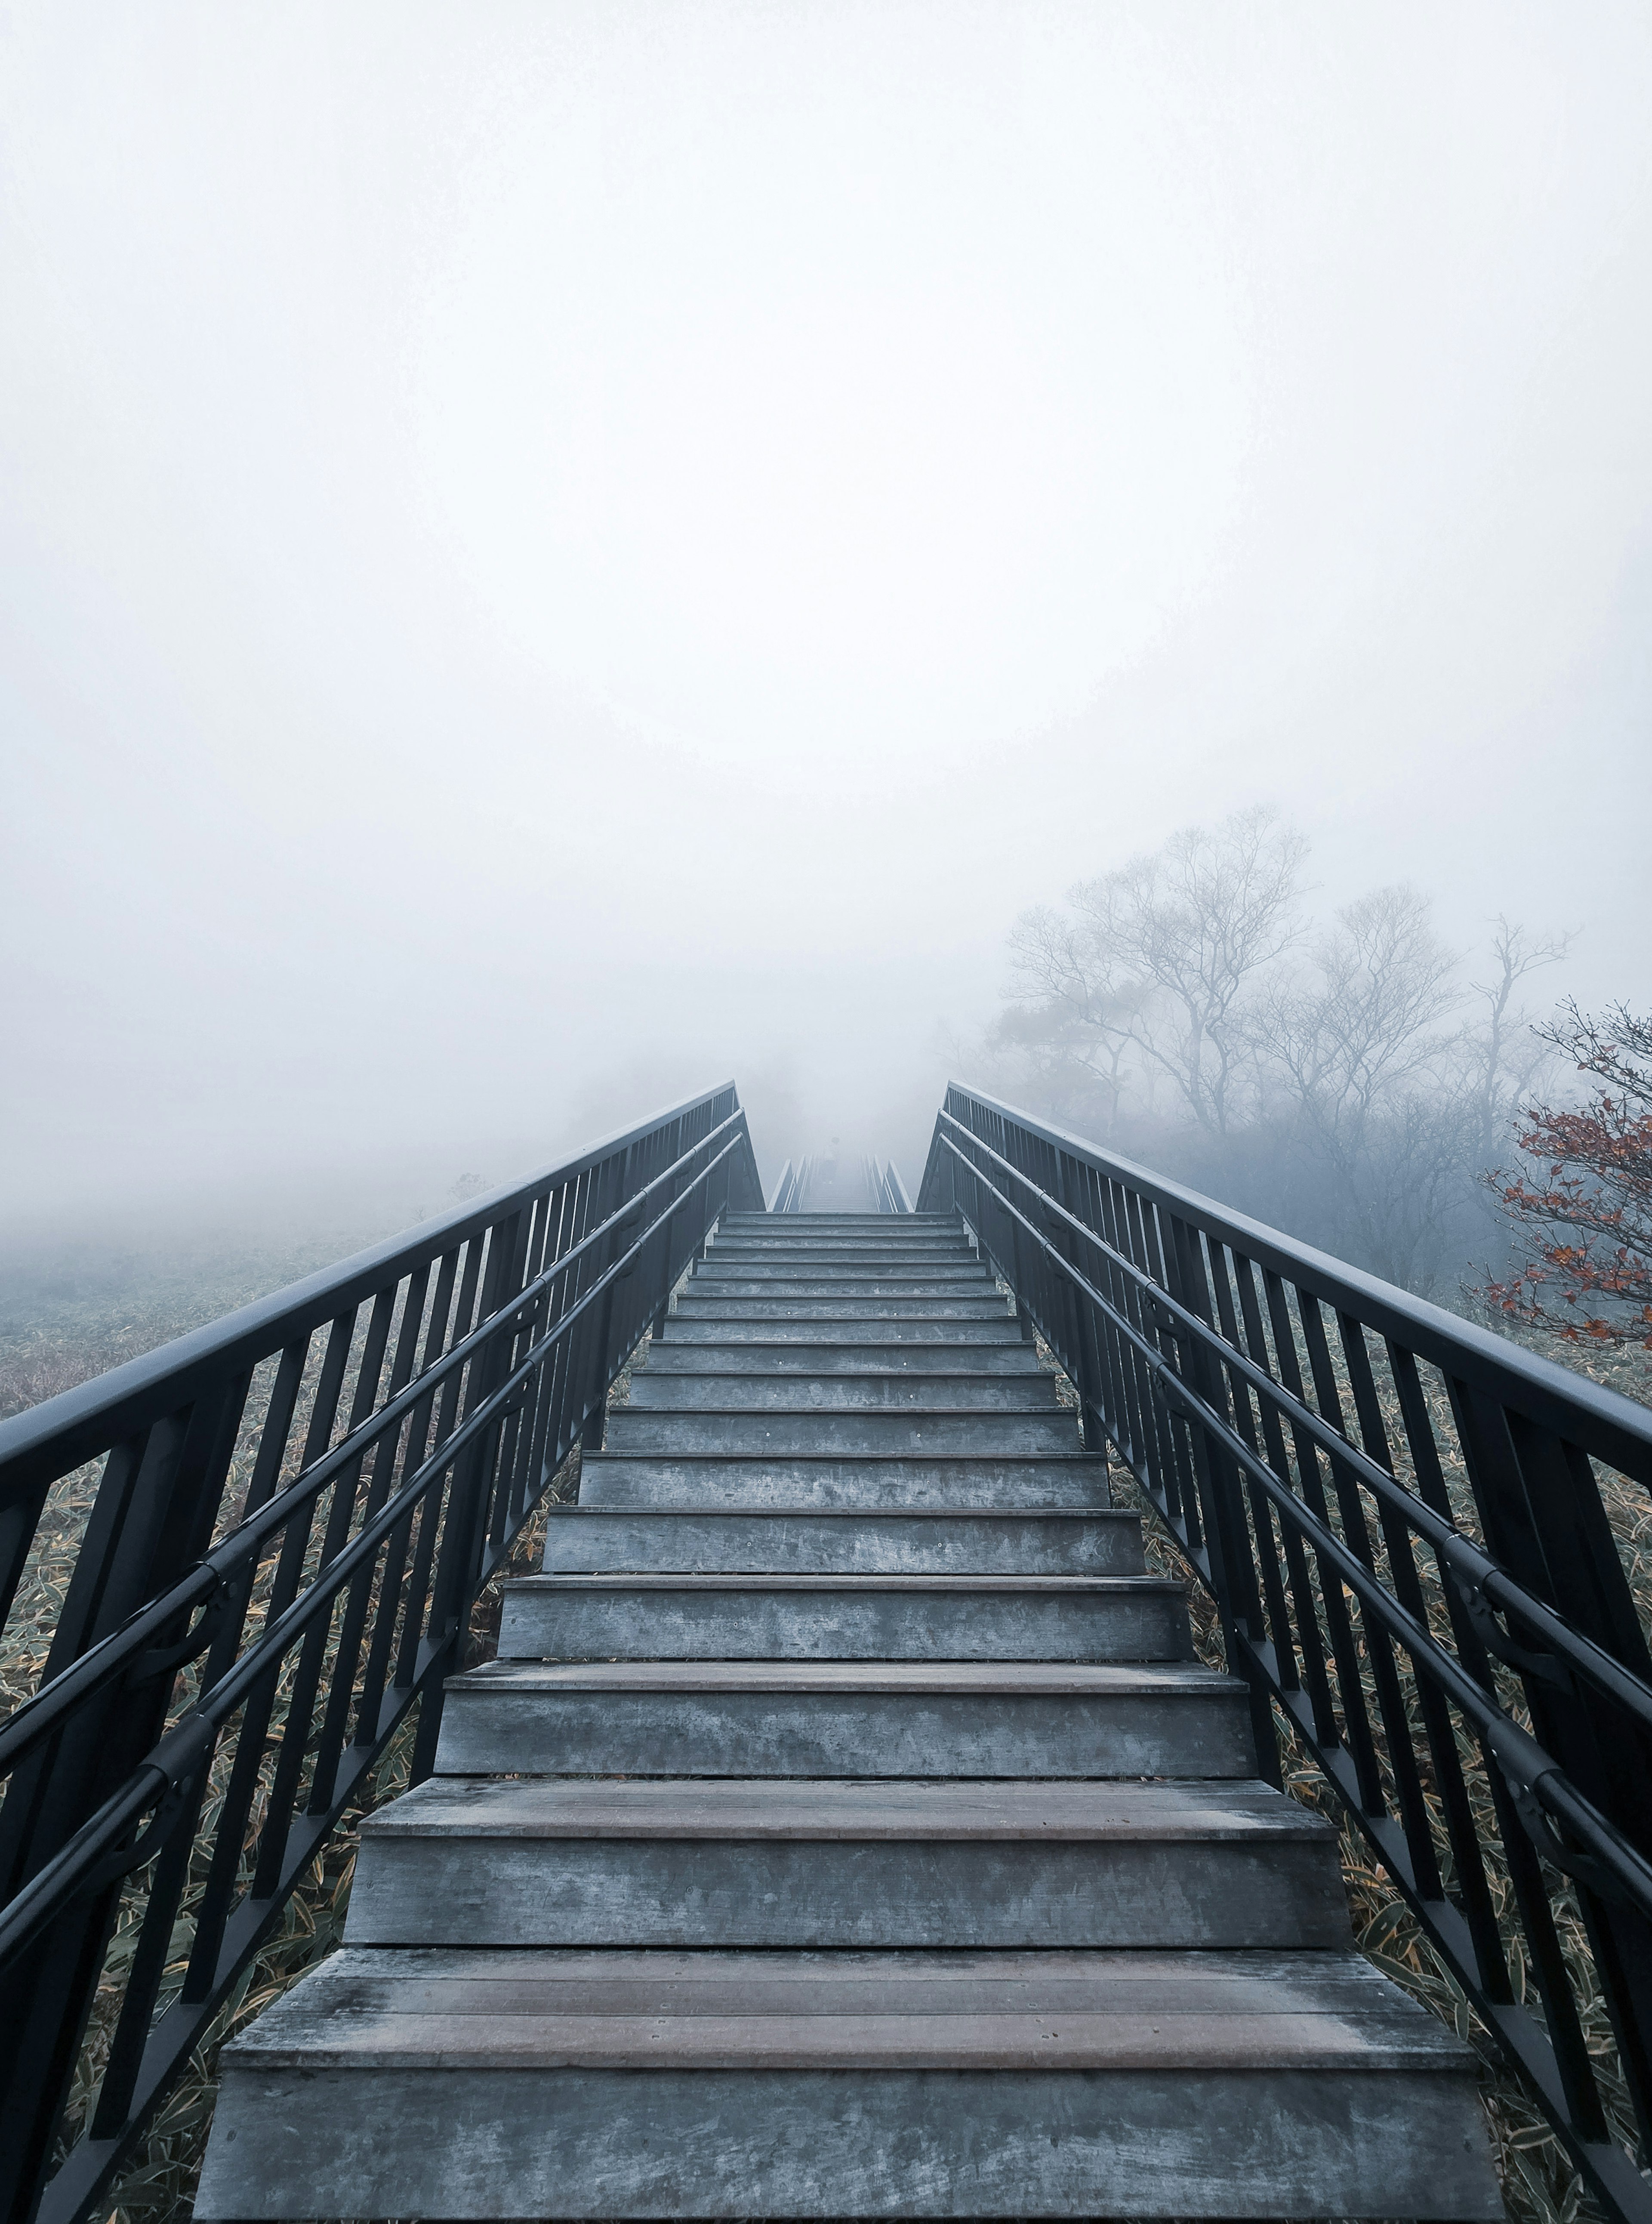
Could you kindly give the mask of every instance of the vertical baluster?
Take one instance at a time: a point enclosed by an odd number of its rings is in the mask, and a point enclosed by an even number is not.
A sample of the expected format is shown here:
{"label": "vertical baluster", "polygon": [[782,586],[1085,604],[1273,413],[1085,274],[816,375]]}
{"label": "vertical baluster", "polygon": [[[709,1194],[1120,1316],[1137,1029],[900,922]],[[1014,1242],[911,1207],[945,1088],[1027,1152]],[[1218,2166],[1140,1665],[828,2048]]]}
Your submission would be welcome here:
{"label": "vertical baluster", "polygon": [[[1268,1621],[1273,1640],[1276,1668],[1282,1686],[1289,1690],[1298,1687],[1296,1652],[1280,1570],[1279,1552],[1271,1507],[1261,1487],[1248,1477],[1245,1485]],[[1223,1337],[1237,1352],[1242,1348],[1233,1300],[1233,1289],[1220,1249],[1213,1245],[1214,1279],[1218,1316]],[[1252,1454],[1262,1456],[1250,1388],[1242,1375],[1233,1370],[1229,1386],[1237,1431]],[[1248,1280],[1250,1263],[1235,1254],[1233,1259],[1233,1278]]]}
{"label": "vertical baluster", "polygon": [[[1323,1741],[1335,1742],[1340,1735],[1327,1677],[1313,1585],[1301,1532],[1290,1519],[1281,1517],[1280,1526],[1304,1683],[1311,1707],[1315,1735]],[[1258,1301],[1253,1261],[1236,1256],[1240,1306],[1250,1356],[1273,1375]],[[1291,1483],[1291,1473],[1277,1406],[1269,1397],[1258,1395],[1263,1438],[1268,1465],[1288,1488]]]}
{"label": "vertical baluster", "polygon": [[[440,1553],[432,1595],[432,1629],[437,1650],[425,1679],[410,1773],[412,1783],[422,1782],[433,1769],[442,1714],[443,1678],[460,1667],[485,1538],[489,1498],[501,1428],[496,1419],[465,1446],[453,1469]],[[521,1263],[526,1231],[520,1209],[495,1225],[490,1235],[480,1317],[489,1321],[508,1311],[521,1288]],[[489,1338],[467,1372],[466,1416],[484,1404],[503,1381],[509,1348],[503,1335]]]}
{"label": "vertical baluster", "polygon": [[[1368,1637],[1415,1884],[1424,1898],[1436,1899],[1442,1893],[1434,1832],[1426,1805],[1409,1718],[1395,1664],[1393,1642],[1367,1625]],[[1360,1326],[1346,1314],[1340,1314],[1338,1324],[1365,1450],[1391,1474],[1392,1462]],[[1379,1500],[1377,1513],[1389,1564],[1390,1586],[1402,1605],[1426,1627],[1426,1610],[1413,1557],[1410,1532],[1399,1513]],[[1357,1476],[1341,1463],[1334,1461],[1346,1531],[1359,1559],[1375,1572],[1376,1563]],[[1440,1754],[1452,1734],[1442,1699],[1426,1677],[1413,1677],[1436,1782],[1441,1784]],[[1313,1313],[1317,1332],[1309,1347],[1322,1354],[1326,1387],[1321,1393],[1322,1410],[1327,1397],[1336,1425],[1346,1432],[1317,1305]],[[1315,1356],[1316,1377],[1322,1362]]]}
{"label": "vertical baluster", "polygon": [[[379,1554],[352,1578],[348,1588],[312,1775],[307,1811],[313,1816],[325,1813],[332,1804],[338,1762],[344,1747],[354,1696],[355,1678]],[[372,1308],[348,1425],[351,1434],[363,1425],[375,1409],[397,1294],[394,1286],[379,1292]],[[340,1477],[334,1504],[353,1503],[364,1459],[376,1452],[363,1513],[363,1523],[371,1519],[388,1495],[391,1457],[383,1438],[394,1433],[388,1430],[370,1452],[353,1462],[347,1475]],[[408,1292],[407,1312],[419,1312],[429,1269],[415,1273]],[[344,1541],[342,1524],[339,1549]]]}
{"label": "vertical baluster", "polygon": [[[303,1639],[284,1720],[252,1887],[254,1898],[267,1898],[275,1890],[283,1866],[287,1841],[309,1743],[315,1695],[331,1630],[330,1616],[312,1621]],[[306,1469],[325,1450],[331,1440],[355,1324],[354,1307],[332,1322],[306,1450]],[[314,1580],[318,1580],[346,1541],[359,1479],[360,1462],[350,1462],[333,1478],[328,1518],[325,1526]]]}
{"label": "vertical baluster", "polygon": [[[1344,1738],[1354,1766],[1362,1807],[1375,1816],[1387,1811],[1364,1693],[1353,1633],[1338,1572],[1325,1566],[1315,1551],[1315,1563],[1319,1571],[1318,1589],[1336,1669]],[[1282,1279],[1272,1269],[1264,1269],[1264,1284],[1279,1372],[1287,1392],[1300,1403],[1306,1404],[1294,1332]],[[1300,1491],[1310,1512],[1323,1524],[1330,1526],[1317,1449],[1312,1438],[1293,1419],[1292,1434]]]}
{"label": "vertical baluster", "polygon": [[[1277,1785],[1282,1779],[1271,1696],[1258,1666],[1242,1640],[1253,1630],[1262,1635],[1261,1601],[1255,1564],[1245,1532],[1236,1465],[1226,1446],[1206,1428],[1189,1423],[1189,1434],[1208,1514],[1206,1533],[1213,1583],[1223,1622],[1224,1646],[1230,1670],[1244,1678],[1249,1697],[1252,1733],[1259,1775]],[[1168,1251],[1175,1264],[1174,1295],[1207,1327],[1212,1318],[1210,1283],[1201,1235],[1185,1222],[1170,1217]],[[1226,1388],[1216,1363],[1200,1338],[1189,1336],[1186,1373],[1194,1393],[1228,1420]]]}

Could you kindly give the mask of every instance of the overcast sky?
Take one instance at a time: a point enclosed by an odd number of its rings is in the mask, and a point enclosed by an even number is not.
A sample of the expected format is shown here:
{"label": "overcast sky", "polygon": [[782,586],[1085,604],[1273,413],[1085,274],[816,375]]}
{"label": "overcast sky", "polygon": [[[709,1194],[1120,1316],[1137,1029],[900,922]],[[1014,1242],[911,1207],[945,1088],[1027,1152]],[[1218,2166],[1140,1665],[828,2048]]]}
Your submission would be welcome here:
{"label": "overcast sky", "polygon": [[1651,990],[1652,10],[1634,5],[960,4],[422,4],[29,5],[0,7],[0,729],[4,795],[5,1093],[0,1216],[388,1178],[433,1209],[451,1173],[507,1174],[731,1072],[749,1099],[765,1163],[833,1133],[919,1163],[943,1070],[935,1039],[991,1015],[1013,914],[1195,820],[1272,800],[1310,834],[1322,903],[1406,874],[1436,891],[1445,930],[1466,946],[1498,908],[1585,932],[1565,986],[1597,999]]}

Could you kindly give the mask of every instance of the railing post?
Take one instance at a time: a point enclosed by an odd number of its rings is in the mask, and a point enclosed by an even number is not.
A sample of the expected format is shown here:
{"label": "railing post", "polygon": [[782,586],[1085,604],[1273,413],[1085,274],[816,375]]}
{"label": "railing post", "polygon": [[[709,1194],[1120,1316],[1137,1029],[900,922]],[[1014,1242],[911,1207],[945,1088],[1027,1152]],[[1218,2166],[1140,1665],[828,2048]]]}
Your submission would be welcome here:
{"label": "railing post", "polygon": [[[496,1419],[460,1456],[450,1488],[448,1512],[429,1619],[439,1648],[425,1674],[409,1777],[412,1784],[423,1782],[433,1771],[444,1708],[445,1678],[463,1669],[464,1649],[484,1550],[493,1475],[503,1425]],[[527,1226],[520,1210],[492,1229],[480,1317],[486,1323],[506,1312],[521,1289]],[[508,1374],[513,1340],[501,1329],[478,1357],[464,1404],[465,1413],[473,1412],[500,1388]]]}

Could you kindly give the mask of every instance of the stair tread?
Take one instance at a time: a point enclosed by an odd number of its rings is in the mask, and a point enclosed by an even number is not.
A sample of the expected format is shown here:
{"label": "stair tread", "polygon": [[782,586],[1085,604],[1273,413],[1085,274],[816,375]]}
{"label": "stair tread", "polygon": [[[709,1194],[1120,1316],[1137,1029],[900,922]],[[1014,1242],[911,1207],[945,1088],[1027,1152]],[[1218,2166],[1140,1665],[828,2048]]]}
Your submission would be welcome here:
{"label": "stair tread", "polygon": [[475,1838],[902,1842],[1321,1842],[1336,1838],[1331,1824],[1257,1779],[967,1779],[432,1778],[365,1821],[363,1838]]}
{"label": "stair tread", "polygon": [[652,1401],[646,1406],[623,1403],[610,1410],[610,1423],[630,1413],[645,1412],[651,1421],[681,1418],[698,1422],[709,1419],[806,1419],[828,1423],[835,1419],[870,1414],[904,1421],[1024,1418],[1064,1416],[1077,1426],[1077,1411],[1055,1400],[1032,1407],[1001,1408],[910,1403],[868,1406],[807,1401],[757,1406],[671,1405]]}
{"label": "stair tread", "polygon": [[[835,1383],[861,1379],[943,1386],[982,1380],[983,1370],[977,1365],[949,1362],[950,1355],[978,1357],[979,1348],[924,1344],[914,1347],[918,1364],[897,1366],[882,1358],[869,1359],[850,1369],[836,1365],[811,1375],[807,1365],[788,1364],[774,1373],[774,1380],[789,1388],[815,1381]],[[669,1368],[657,1371],[674,1375],[687,1373],[696,1381],[745,1382],[755,1375],[767,1376],[776,1354],[795,1363],[798,1347],[790,1343],[777,1347],[746,1343],[721,1353],[716,1346],[682,1347],[684,1356],[690,1353],[696,1363],[690,1368]],[[654,1361],[672,1350],[656,1343],[635,1365],[634,1376],[641,1380],[655,1373]],[[1038,1365],[1030,1349],[1024,1379],[1056,1388],[1056,1375]],[[714,1364],[703,1354],[719,1353]]]}
{"label": "stair tread", "polygon": [[[905,1346],[881,1343],[857,1349],[852,1343],[815,1347],[832,1361],[831,1380],[859,1376],[905,1378],[936,1372],[931,1362],[943,1353],[967,1356],[974,1363],[946,1370],[978,1380],[983,1373],[1050,1376],[1031,1347],[1018,1341],[1006,1347],[986,1346],[978,1342],[951,1343],[941,1338]],[[756,1338],[725,1348],[709,1342],[678,1345],[655,1338],[640,1366],[653,1371],[702,1374],[729,1374],[747,1377],[775,1370],[788,1379],[807,1376],[811,1347],[793,1339],[766,1342]],[[982,1368],[979,1360],[983,1348],[1012,1354],[1018,1363],[1012,1368]],[[889,1354],[909,1352],[914,1364],[898,1363]],[[842,1363],[853,1354],[853,1366]],[[659,1368],[662,1359],[674,1363]]]}
{"label": "stair tread", "polygon": [[552,1522],[579,1520],[624,1522],[725,1520],[773,1523],[806,1522],[866,1524],[884,1521],[899,1525],[914,1521],[975,1524],[995,1521],[1007,1524],[1095,1522],[1139,1524],[1142,1516],[1130,1509],[1107,1506],[1082,1509],[1035,1507],[998,1512],[979,1508],[892,1507],[886,1509],[808,1507],[783,1510],[736,1505],[652,1506],[643,1510],[580,1503],[551,1507],[548,1519]]}
{"label": "stair tread", "polygon": [[524,1693],[577,1690],[651,1692],[883,1693],[915,1696],[1023,1694],[1081,1696],[1182,1694],[1205,1700],[1243,1697],[1243,1684],[1217,1670],[1187,1662],[1093,1663],[997,1661],[842,1661],[804,1659],[590,1661],[572,1663],[499,1659],[448,1680],[448,1693]]}
{"label": "stair tread", "polygon": [[583,1466],[627,1461],[734,1463],[744,1469],[760,1469],[766,1464],[810,1463],[823,1464],[894,1468],[913,1463],[949,1465],[1086,1468],[1105,1471],[1107,1463],[1102,1456],[1076,1449],[1070,1451],[1046,1450],[1031,1454],[950,1452],[933,1455],[914,1455],[906,1451],[840,1453],[798,1451],[777,1454],[719,1451],[691,1449],[680,1451],[591,1452],[585,1455]]}
{"label": "stair tread", "polygon": [[722,1952],[344,1947],[229,2044],[224,2061],[244,2067],[547,2068],[906,2068],[1423,2070],[1472,2075],[1475,2059],[1453,2035],[1352,1952],[1039,1951],[1015,1953]]}
{"label": "stair tread", "polygon": [[795,1573],[791,1571],[670,1572],[613,1570],[543,1573],[508,1579],[499,1588],[508,1592],[541,1593],[553,1591],[577,1595],[609,1592],[692,1592],[874,1593],[1077,1595],[1186,1596],[1188,1586],[1177,1579],[1144,1574],[1090,1575],[896,1572]]}

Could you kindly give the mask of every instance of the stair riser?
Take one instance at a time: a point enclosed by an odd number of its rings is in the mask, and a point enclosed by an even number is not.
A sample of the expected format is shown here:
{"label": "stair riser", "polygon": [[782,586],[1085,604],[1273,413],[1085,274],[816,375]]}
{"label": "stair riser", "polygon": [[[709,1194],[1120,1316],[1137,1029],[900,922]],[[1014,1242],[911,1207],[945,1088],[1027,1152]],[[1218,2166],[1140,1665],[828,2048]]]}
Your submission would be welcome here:
{"label": "stair riser", "polygon": [[675,1317],[714,1319],[725,1313],[749,1319],[833,1320],[859,1321],[877,1319],[943,1321],[1007,1318],[1003,1297],[987,1293],[979,1298],[877,1294],[824,1298],[812,1293],[813,1284],[798,1284],[796,1296],[762,1295],[731,1285],[723,1294],[710,1298],[687,1291],[675,1300]]}
{"label": "stair riser", "polygon": [[1053,1377],[1044,1373],[980,1379],[964,1374],[891,1376],[698,1374],[656,1372],[650,1367],[634,1373],[626,1411],[632,1412],[762,1412],[806,1409],[809,1412],[1043,1413],[1068,1410],[1059,1407]]}
{"label": "stair riser", "polygon": [[823,1409],[800,1413],[753,1412],[747,1414],[661,1413],[631,1406],[616,1408],[609,1416],[606,1448],[616,1454],[716,1454],[735,1457],[902,1456],[919,1457],[1059,1456],[1081,1450],[1075,1414],[1057,1408],[1044,1413],[914,1413],[847,1412]]}
{"label": "stair riser", "polygon": [[808,1236],[838,1227],[848,1235],[879,1235],[886,1230],[892,1236],[909,1235],[957,1235],[963,1224],[956,1212],[725,1212],[717,1226],[731,1235],[769,1235]]}
{"label": "stair riser", "polygon": [[777,1246],[753,1248],[720,1242],[693,1268],[697,1277],[781,1274],[785,1277],[821,1277],[824,1282],[861,1274],[911,1274],[913,1279],[967,1277],[979,1282],[986,1269],[975,1253],[960,1246],[908,1252],[876,1251],[868,1244],[820,1254],[782,1250]]}
{"label": "stair riser", "polygon": [[546,1573],[641,1572],[1048,1575],[1131,1575],[1143,1572],[1144,1560],[1138,1520],[1125,1513],[1066,1517],[993,1515],[938,1518],[880,1515],[589,1514],[575,1510],[551,1515],[542,1565]]}
{"label": "stair riser", "polygon": [[898,1512],[906,1507],[962,1511],[1105,1507],[1110,1504],[1104,1468],[1098,1463],[1039,1460],[1022,1463],[924,1461],[745,1462],[709,1458],[697,1463],[640,1456],[620,1460],[596,1454],[583,1462],[579,1499],[582,1506],[660,1507],[711,1510],[720,1507],[843,1507]]}
{"label": "stair riser", "polygon": [[694,1341],[687,1343],[670,1330],[650,1344],[644,1368],[648,1377],[697,1380],[704,1371],[738,1371],[766,1385],[772,1375],[790,1382],[800,1376],[866,1377],[873,1381],[933,1373],[936,1368],[1033,1382],[1046,1379],[1032,1347],[1014,1333],[1008,1340],[984,1337],[977,1327],[968,1330],[970,1341],[921,1339],[821,1342],[718,1343],[696,1323]]}
{"label": "stair riser", "polygon": [[1004,1311],[1004,1298],[986,1278],[978,1275],[943,1281],[930,1276],[892,1279],[871,1275],[846,1277],[829,1284],[816,1276],[721,1279],[697,1275],[677,1302],[711,1300],[743,1311],[751,1302],[835,1305],[848,1301],[915,1305],[926,1312],[960,1304],[980,1304]]}
{"label": "stair riser", "polygon": [[1280,2219],[1421,2215],[1500,2224],[1483,2121],[1470,2079],[1277,2071],[810,2070],[397,2069],[243,2070],[224,2074],[212,2144],[193,2212],[203,2222],[243,2215],[249,2189],[261,2189],[261,2216],[505,2218],[1255,2216]]}
{"label": "stair riser", "polygon": [[972,1260],[940,1257],[931,1260],[894,1260],[871,1256],[854,1260],[846,1259],[831,1262],[725,1255],[722,1252],[695,1267],[692,1283],[716,1286],[730,1281],[761,1283],[804,1281],[828,1291],[840,1284],[867,1280],[945,1285],[959,1282],[992,1286],[980,1264]]}
{"label": "stair riser", "polygon": [[931,1259],[975,1262],[980,1255],[965,1239],[939,1235],[901,1242],[892,1242],[844,1236],[804,1241],[736,1235],[718,1237],[704,1255],[714,1262],[728,1258],[767,1260],[778,1258],[823,1265],[869,1258],[903,1262]]}
{"label": "stair riser", "polygon": [[1255,1771],[1243,1696],[1122,1695],[1116,1698],[977,1695],[699,1693],[686,1695],[506,1693],[460,1684],[446,1694],[437,1771],[451,1774],[617,1772],[627,1775],[928,1779],[1072,1778],[1167,1776],[1244,1778]]}
{"label": "stair riser", "polygon": [[590,1659],[1176,1660],[1192,1658],[1185,1603],[1174,1595],[812,1594],[670,1592],[586,1595],[511,1589],[505,1595],[499,1650],[501,1659]]}
{"label": "stair riser", "polygon": [[797,1317],[718,1317],[719,1307],[705,1313],[671,1313],[652,1349],[696,1343],[713,1345],[797,1343],[809,1348],[837,1344],[859,1349],[929,1344],[1012,1347],[1034,1356],[1016,1321],[1006,1314],[982,1319],[893,1318],[827,1320]]}
{"label": "stair riser", "polygon": [[893,1948],[1328,1948],[1346,1943],[1348,1914],[1334,1842],[908,1841],[882,1842],[372,1836],[363,1835],[346,1930],[351,1945]]}

